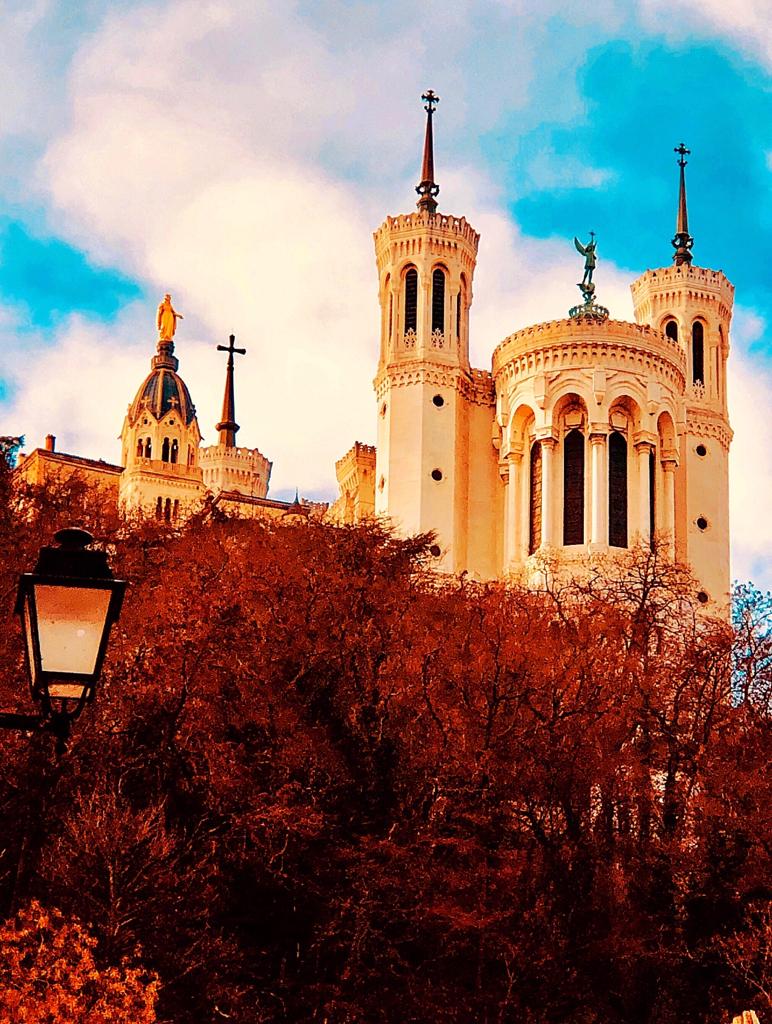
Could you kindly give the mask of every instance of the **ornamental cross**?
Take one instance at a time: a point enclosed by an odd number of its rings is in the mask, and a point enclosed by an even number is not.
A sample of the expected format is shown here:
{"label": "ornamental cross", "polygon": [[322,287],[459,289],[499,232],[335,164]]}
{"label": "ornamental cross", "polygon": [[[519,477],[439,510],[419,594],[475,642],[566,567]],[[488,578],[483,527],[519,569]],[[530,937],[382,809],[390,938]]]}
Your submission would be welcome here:
{"label": "ornamental cross", "polygon": [[430,89],[420,97],[425,103],[425,110],[430,114],[432,114],[440,99],[440,97],[435,94],[433,90]]}
{"label": "ornamental cross", "polygon": [[234,353],[243,354],[247,354],[245,349],[235,347],[235,335],[231,334],[229,337],[229,346],[217,345],[217,350],[227,352],[229,353],[229,363],[232,363]]}
{"label": "ornamental cross", "polygon": [[687,162],[684,158],[686,155],[690,155],[691,151],[687,148],[683,142],[681,142],[678,147],[674,148],[674,152],[678,153],[680,158],[678,162],[679,166],[682,167],[686,166]]}

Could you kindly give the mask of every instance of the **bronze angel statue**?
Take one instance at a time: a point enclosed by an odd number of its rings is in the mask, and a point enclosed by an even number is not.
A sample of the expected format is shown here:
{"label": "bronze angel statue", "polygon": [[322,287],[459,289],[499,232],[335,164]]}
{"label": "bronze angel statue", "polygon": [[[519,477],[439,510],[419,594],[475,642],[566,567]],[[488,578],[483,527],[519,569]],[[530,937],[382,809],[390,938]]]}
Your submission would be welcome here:
{"label": "bronze angel statue", "polygon": [[592,276],[597,263],[595,233],[590,231],[590,240],[585,247],[575,236],[574,243],[577,250],[585,258],[584,275],[581,284],[578,286],[583,290],[594,291]]}

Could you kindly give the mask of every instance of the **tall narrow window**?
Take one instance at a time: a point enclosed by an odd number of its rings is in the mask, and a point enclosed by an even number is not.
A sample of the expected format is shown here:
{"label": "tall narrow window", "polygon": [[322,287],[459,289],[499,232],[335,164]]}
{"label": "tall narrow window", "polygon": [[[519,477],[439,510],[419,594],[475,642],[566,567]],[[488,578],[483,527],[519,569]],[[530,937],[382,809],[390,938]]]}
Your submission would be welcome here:
{"label": "tall narrow window", "polygon": [[628,496],[627,491],[627,442],[623,435],[613,430],[609,438],[609,546],[627,547]]}
{"label": "tall narrow window", "polygon": [[583,433],[573,428],[565,437],[564,446],[564,488],[563,511],[563,545],[583,544],[584,540],[584,450],[585,446]]}
{"label": "tall narrow window", "polygon": [[393,296],[390,292],[389,299],[389,304],[388,327],[388,339],[391,340],[393,327]]}
{"label": "tall narrow window", "polygon": [[695,321],[692,328],[692,377],[693,383],[704,383],[704,330],[701,321]]}
{"label": "tall narrow window", "polygon": [[137,453],[136,453],[138,457],[142,457],[144,448],[143,444],[143,440],[140,438],[137,445]]}
{"label": "tall narrow window", "polygon": [[437,268],[433,271],[432,280],[432,332],[438,330],[444,334],[445,330],[445,273],[441,268]]}
{"label": "tall narrow window", "polygon": [[171,517],[171,498],[166,498],[164,505],[164,518],[166,522],[170,521]]}
{"label": "tall narrow window", "polygon": [[541,541],[542,507],[542,452],[540,442],[536,441],[532,444],[530,454],[530,486],[529,509],[529,554],[534,553],[540,545]]}
{"label": "tall narrow window", "polygon": [[666,336],[677,342],[678,340],[678,326],[676,320],[669,320],[666,325],[665,330]]}
{"label": "tall narrow window", "polygon": [[172,515],[174,520],[177,520],[179,512],[179,500],[175,498],[173,505],[173,511]]}
{"label": "tall narrow window", "polygon": [[169,440],[167,436],[163,441],[162,448],[162,453],[161,457],[163,462],[169,462],[170,450]]}
{"label": "tall narrow window", "polygon": [[456,339],[460,344],[461,334],[461,293],[459,290],[456,300]]}
{"label": "tall narrow window", "polygon": [[171,445],[170,460],[173,464],[178,462],[179,447],[177,439],[174,439]]}
{"label": "tall narrow window", "polygon": [[649,456],[649,526],[650,544],[653,551],[654,545],[656,522],[656,457],[654,451],[650,451]]}
{"label": "tall narrow window", "polygon": [[410,268],[405,275],[405,284],[404,295],[405,299],[404,322],[404,327],[405,331],[417,331],[417,308],[418,286],[418,274],[416,268]]}
{"label": "tall narrow window", "polygon": [[152,443],[149,437],[145,442],[145,446],[144,457],[148,459],[152,458]]}
{"label": "tall narrow window", "polygon": [[156,508],[155,513],[156,518],[160,520],[162,517],[162,512],[163,500],[161,496],[158,496],[156,504]]}

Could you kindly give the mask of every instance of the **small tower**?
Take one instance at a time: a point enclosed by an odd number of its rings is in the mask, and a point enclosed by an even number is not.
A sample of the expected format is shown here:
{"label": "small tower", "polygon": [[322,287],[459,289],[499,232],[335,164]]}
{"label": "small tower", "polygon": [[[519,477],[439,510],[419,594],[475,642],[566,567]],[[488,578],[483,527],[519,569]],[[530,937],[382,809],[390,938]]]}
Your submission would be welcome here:
{"label": "small tower", "polygon": [[689,234],[685,176],[686,157],[691,152],[681,143],[675,150],[679,158],[679,194],[672,266],[646,272],[631,285],[637,321],[654,327],[679,344],[686,355],[687,373],[681,420],[677,425],[679,451],[675,482],[675,556],[691,565],[700,586],[700,598],[724,606],[728,600],[730,583],[729,538],[728,455],[732,435],[727,412],[726,368],[734,289],[723,273],[692,265],[693,237]]}
{"label": "small tower", "polygon": [[[437,213],[438,186],[434,178],[433,117],[439,98],[430,90],[423,95],[427,117],[417,212],[388,218],[374,234],[381,312],[380,358],[374,383],[378,409],[375,503],[376,515],[386,515],[404,535],[433,530],[438,538],[433,550],[438,566],[451,572],[469,569],[482,575],[495,573],[495,538],[491,529],[474,530],[474,508],[491,504],[496,487],[497,464],[491,442],[491,410],[494,400],[490,375],[471,370],[469,358],[469,312],[479,236],[465,219]],[[486,453],[470,461],[472,434],[476,450]]]}
{"label": "small tower", "polygon": [[151,359],[151,371],[140,387],[126,414],[121,435],[124,472],[121,477],[119,499],[122,510],[127,514],[138,512],[172,522],[185,517],[197,507],[203,496],[202,474],[198,464],[198,453],[201,437],[194,406],[187,387],[177,372],[180,363],[174,354],[173,338],[180,315],[174,310],[168,293],[158,308],[157,324],[159,332],[156,355]]}
{"label": "small tower", "polygon": [[228,346],[218,345],[216,350],[228,353],[228,358],[221,421],[215,426],[219,433],[218,444],[201,449],[200,456],[204,486],[216,496],[222,493],[248,496],[254,498],[266,498],[272,465],[257,449],[236,447],[236,434],[240,429],[235,416],[234,354],[246,354],[246,349],[235,347],[235,336],[231,333]]}

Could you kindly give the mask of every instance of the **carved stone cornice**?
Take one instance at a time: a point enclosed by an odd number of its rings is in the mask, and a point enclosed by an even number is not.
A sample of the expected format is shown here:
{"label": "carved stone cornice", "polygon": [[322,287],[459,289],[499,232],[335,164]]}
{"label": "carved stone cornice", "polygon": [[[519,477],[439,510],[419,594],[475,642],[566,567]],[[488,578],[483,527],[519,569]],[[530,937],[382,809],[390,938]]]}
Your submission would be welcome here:
{"label": "carved stone cornice", "polygon": [[493,353],[493,376],[498,388],[504,380],[512,382],[541,373],[563,372],[567,369],[618,370],[657,377],[678,394],[683,394],[686,382],[686,356],[679,344],[647,325],[615,321],[579,321],[563,320],[546,322],[517,332],[503,341]]}
{"label": "carved stone cornice", "polygon": [[687,412],[686,429],[687,434],[694,437],[709,437],[718,441],[724,450],[728,452],[733,436],[733,432],[726,419],[722,414],[713,413],[709,410],[689,408]]}
{"label": "carved stone cornice", "polygon": [[374,380],[373,385],[379,400],[392,388],[428,383],[457,390],[464,399],[473,404],[489,407],[495,407],[495,392],[492,377],[488,371],[474,369],[466,371],[459,367],[426,360],[412,360],[391,364],[381,370]]}

